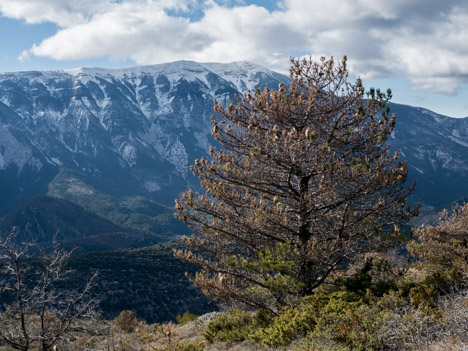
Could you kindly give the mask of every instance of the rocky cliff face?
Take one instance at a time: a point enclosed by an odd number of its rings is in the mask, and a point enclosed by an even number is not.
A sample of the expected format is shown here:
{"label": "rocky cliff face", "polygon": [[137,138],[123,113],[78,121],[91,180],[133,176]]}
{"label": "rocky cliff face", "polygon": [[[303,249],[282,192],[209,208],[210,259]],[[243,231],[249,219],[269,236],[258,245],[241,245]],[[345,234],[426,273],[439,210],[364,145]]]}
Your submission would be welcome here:
{"label": "rocky cliff face", "polygon": [[388,142],[395,148],[400,146],[401,152],[401,158],[408,162],[409,172],[408,180],[417,179],[417,186],[416,199],[422,199],[425,204],[437,208],[449,206],[454,202],[467,198],[468,194],[468,118],[458,119],[440,115],[422,108],[391,104],[391,111],[397,115],[397,122],[395,130]]}
{"label": "rocky cliff face", "polygon": [[[84,182],[104,193],[119,197],[137,195],[170,205],[181,191],[196,184],[189,171],[189,166],[197,157],[206,154],[208,147],[213,141],[210,135],[213,99],[228,102],[247,89],[254,89],[258,86],[276,88],[280,82],[287,83],[289,78],[247,62],[227,64],[184,62],[117,70],[82,68],[68,71],[4,73],[0,75],[0,213],[5,213],[14,206],[35,195],[47,193],[49,185],[61,169],[71,170]],[[457,119],[441,116],[424,109],[392,104],[391,108],[398,116],[396,129],[389,141],[394,148],[401,147],[401,157],[409,162],[410,172],[409,179],[418,178],[418,190],[416,197],[435,207],[443,206],[468,195],[468,119]]]}
{"label": "rocky cliff face", "polygon": [[224,102],[232,100],[235,94],[246,89],[269,85],[275,87],[281,82],[287,82],[287,78],[258,66],[246,62],[230,64],[201,64],[193,62],[176,62],[176,63],[119,70],[85,68],[62,72],[25,72],[0,74],[0,183],[4,190],[0,208],[4,208],[38,194],[47,192],[47,185],[58,172],[58,168],[67,168],[80,173],[88,182],[113,195],[142,195],[171,204],[174,197],[193,182],[188,167],[196,158],[205,153],[210,143],[210,120],[214,99]]}

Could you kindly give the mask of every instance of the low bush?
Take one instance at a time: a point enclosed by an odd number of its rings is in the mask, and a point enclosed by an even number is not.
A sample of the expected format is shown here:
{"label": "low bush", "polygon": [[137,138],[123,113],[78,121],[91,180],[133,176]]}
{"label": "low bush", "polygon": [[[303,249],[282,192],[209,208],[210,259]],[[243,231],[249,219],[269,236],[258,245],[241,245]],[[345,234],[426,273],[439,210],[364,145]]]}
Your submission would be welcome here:
{"label": "low bush", "polygon": [[164,351],[203,351],[204,347],[205,347],[205,343],[201,341],[188,341],[184,342],[179,342],[159,350]]}
{"label": "low bush", "polygon": [[204,335],[205,339],[210,342],[217,341],[241,342],[251,338],[250,335],[258,329],[267,325],[270,317],[263,311],[252,312],[232,309],[218,316],[212,321],[210,322],[205,330]]}
{"label": "low bush", "polygon": [[281,345],[289,345],[295,339],[304,336],[314,328],[316,324],[316,319],[319,315],[321,308],[328,303],[328,296],[321,291],[314,295],[305,298],[301,304],[296,308],[287,307],[278,315],[269,320],[267,326],[259,329],[250,335],[251,339],[264,345],[269,347]]}
{"label": "low bush", "polygon": [[183,325],[188,323],[189,322],[196,320],[199,316],[195,314],[193,314],[188,311],[187,311],[182,315],[178,315],[176,316],[176,320],[179,325]]}
{"label": "low bush", "polygon": [[[328,351],[358,351],[401,350],[413,351],[422,344],[429,350],[429,345],[439,345],[445,341],[453,345],[466,345],[468,341],[468,306],[466,288],[450,280],[449,276],[438,273],[429,274],[419,281],[411,280],[376,279],[367,266],[352,275],[338,280],[333,288],[321,288],[314,295],[304,298],[297,307],[286,307],[276,315],[260,311],[254,312],[231,310],[213,320],[205,330],[205,338],[209,341],[238,342],[248,340],[269,348],[288,346],[290,350],[299,351],[313,350]],[[457,288],[456,293],[450,293],[450,286]]]}
{"label": "low bush", "polygon": [[134,331],[139,325],[140,323],[133,311],[128,310],[124,310],[114,319],[114,323],[116,327],[125,332],[130,333]]}

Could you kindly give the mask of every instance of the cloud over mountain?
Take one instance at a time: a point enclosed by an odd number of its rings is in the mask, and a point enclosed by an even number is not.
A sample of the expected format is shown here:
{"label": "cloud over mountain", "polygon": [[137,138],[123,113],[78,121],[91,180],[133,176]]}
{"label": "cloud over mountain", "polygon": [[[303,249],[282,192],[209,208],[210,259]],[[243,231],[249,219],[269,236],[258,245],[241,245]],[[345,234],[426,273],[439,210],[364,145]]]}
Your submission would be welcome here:
{"label": "cloud over mountain", "polygon": [[353,73],[369,78],[406,75],[416,89],[453,94],[461,84],[468,82],[468,65],[466,61],[468,50],[468,2],[461,0],[398,0],[390,2],[386,0],[321,1],[315,0],[282,0],[265,8],[265,1],[185,0],[86,0],[80,1],[60,0],[0,0],[0,11],[4,16],[24,20],[29,23],[52,22],[58,26],[57,32],[23,52],[22,58],[32,55],[49,57],[59,60],[82,59],[108,56],[117,59],[132,58],[137,64],[151,64],[184,59],[203,61],[224,61],[249,60],[265,64],[276,70],[287,71],[289,55],[337,56],[348,55]]}

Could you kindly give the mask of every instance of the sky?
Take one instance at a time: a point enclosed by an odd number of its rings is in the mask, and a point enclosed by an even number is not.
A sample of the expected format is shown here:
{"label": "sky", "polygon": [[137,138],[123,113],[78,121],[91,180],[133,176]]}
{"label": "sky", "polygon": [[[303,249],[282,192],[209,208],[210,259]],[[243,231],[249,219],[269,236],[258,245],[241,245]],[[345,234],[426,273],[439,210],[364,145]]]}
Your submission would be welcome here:
{"label": "sky", "polygon": [[352,80],[360,76],[365,86],[393,90],[393,102],[424,107],[438,113],[454,117],[468,117],[468,0],[238,0],[0,0],[0,72],[35,70],[57,70],[84,67],[122,68],[184,60],[203,62],[217,62],[250,61],[282,73],[288,73],[290,57],[311,57],[317,61],[321,56],[340,58],[346,54]]}

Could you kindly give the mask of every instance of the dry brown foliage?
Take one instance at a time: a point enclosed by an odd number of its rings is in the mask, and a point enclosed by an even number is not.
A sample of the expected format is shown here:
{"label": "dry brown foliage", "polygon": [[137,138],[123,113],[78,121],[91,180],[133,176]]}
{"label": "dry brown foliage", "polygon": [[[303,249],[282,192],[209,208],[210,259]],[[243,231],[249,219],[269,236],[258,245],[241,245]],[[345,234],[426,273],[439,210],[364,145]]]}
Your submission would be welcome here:
{"label": "dry brown foliage", "polygon": [[452,278],[468,273],[468,202],[463,205],[456,208],[450,213],[445,209],[441,214],[439,224],[432,226],[423,226],[415,230],[414,233],[418,240],[410,242],[408,246],[409,251],[416,257],[422,259],[425,263],[425,267],[434,272],[441,271],[446,271],[453,275]]}
{"label": "dry brown foliage", "polygon": [[394,128],[395,120],[385,105],[392,93],[372,89],[366,93],[359,78],[355,84],[349,83],[346,58],[339,61],[324,59],[320,62],[292,60],[290,87],[280,85],[277,91],[267,89],[247,92],[243,98],[225,107],[215,101],[215,111],[221,120],[212,119],[212,133],[224,148],[218,151],[211,147],[212,162],[201,157],[192,168],[206,192],[200,195],[189,190],[176,201],[177,217],[187,223],[196,234],[185,241],[193,250],[177,251],[176,256],[201,268],[200,273],[192,280],[207,295],[222,300],[230,299],[252,306],[277,311],[279,306],[296,303],[298,297],[312,294],[339,266],[357,255],[391,246],[399,236],[398,227],[418,212],[406,206],[406,199],[415,188],[403,186],[407,173],[406,163],[398,162],[398,153],[390,154],[387,140]]}

